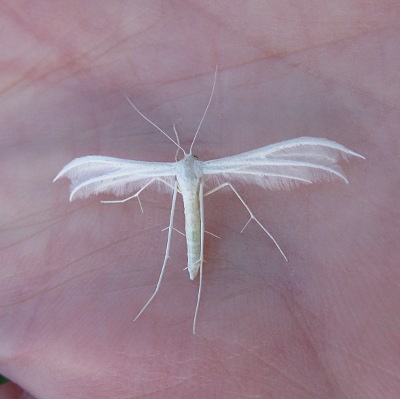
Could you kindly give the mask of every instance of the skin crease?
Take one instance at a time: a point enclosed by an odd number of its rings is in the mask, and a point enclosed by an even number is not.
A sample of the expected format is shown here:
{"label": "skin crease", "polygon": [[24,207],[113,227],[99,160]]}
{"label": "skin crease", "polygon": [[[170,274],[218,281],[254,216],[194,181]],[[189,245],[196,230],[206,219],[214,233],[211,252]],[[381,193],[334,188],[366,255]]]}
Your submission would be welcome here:
{"label": "skin crease", "polygon": [[[399,322],[400,278],[399,265],[399,86],[398,4],[390,1],[360,2],[345,0],[338,3],[298,1],[218,2],[191,1],[95,2],[76,3],[3,1],[1,5],[2,25],[2,94],[0,134],[0,267],[0,372],[14,382],[0,387],[0,398],[34,397],[39,398],[213,398],[395,398],[400,389]],[[246,211],[228,189],[205,199],[206,229],[222,238],[206,237],[203,290],[195,337],[191,331],[199,280],[188,280],[185,239],[174,233],[170,260],[158,297],[135,323],[131,322],[155,288],[164,253],[171,194],[149,190],[142,194],[143,215],[136,200],[116,205],[99,203],[109,195],[68,203],[68,180],[50,183],[62,166],[77,156],[102,155],[149,161],[174,161],[175,147],[132,109],[118,90],[123,89],[146,115],[171,135],[174,121],[187,151],[209,96],[215,64],[219,67],[216,93],[193,150],[203,160],[227,156],[294,137],[309,136],[330,138],[367,157],[366,161],[353,159],[344,168],[351,184],[336,182],[303,187],[289,192],[273,192],[254,187],[236,186],[251,208],[279,242],[289,259],[287,264],[272,243],[254,223],[239,235],[247,219]],[[182,202],[178,197],[175,227],[184,226]]]}

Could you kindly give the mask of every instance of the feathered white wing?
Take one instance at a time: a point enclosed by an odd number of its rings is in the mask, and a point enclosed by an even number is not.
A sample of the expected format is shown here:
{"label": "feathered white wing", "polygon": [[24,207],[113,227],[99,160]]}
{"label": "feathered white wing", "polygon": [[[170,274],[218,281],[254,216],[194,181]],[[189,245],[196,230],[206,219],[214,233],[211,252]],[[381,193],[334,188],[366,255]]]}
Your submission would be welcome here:
{"label": "feathered white wing", "polygon": [[203,162],[203,174],[216,183],[221,183],[225,181],[236,181],[257,184],[265,188],[274,189],[290,189],[302,183],[309,184],[320,181],[338,179],[349,183],[338,163],[341,159],[346,160],[352,156],[365,159],[364,157],[333,141],[321,138],[303,137],[277,143],[233,156]]}
{"label": "feathered white wing", "polygon": [[176,174],[175,170],[176,168],[175,163],[151,162],[137,161],[101,156],[84,156],[86,157],[77,158],[69,163],[59,172],[54,181],[62,177],[67,177],[71,179],[71,186],[70,201],[77,198],[84,198],[101,193],[111,193],[117,196],[130,194],[141,187],[152,179],[156,178],[160,178],[172,185]]}

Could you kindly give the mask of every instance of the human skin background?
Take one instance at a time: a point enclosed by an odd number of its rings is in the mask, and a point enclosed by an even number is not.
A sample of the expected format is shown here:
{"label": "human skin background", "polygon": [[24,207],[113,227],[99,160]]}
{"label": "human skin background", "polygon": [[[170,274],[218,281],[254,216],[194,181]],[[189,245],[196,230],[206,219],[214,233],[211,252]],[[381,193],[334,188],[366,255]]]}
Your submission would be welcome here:
{"label": "human skin background", "polygon": [[[295,1],[173,1],[1,2],[0,211],[0,372],[14,382],[0,387],[0,398],[18,398],[23,391],[37,398],[282,398],[396,398],[400,389],[399,319],[400,285],[399,260],[400,78],[399,3],[395,1]],[[272,243],[254,223],[239,235],[247,219],[246,211],[228,189],[205,199],[206,229],[221,237],[206,236],[203,294],[195,337],[191,331],[198,284],[187,277],[185,239],[174,233],[170,259],[159,295],[135,324],[132,320],[154,290],[164,254],[171,195],[150,190],[142,195],[143,215],[136,200],[120,205],[102,205],[97,197],[68,203],[68,180],[50,183],[61,168],[75,157],[93,154],[148,161],[174,161],[175,147],[129,107],[119,89],[123,89],[146,115],[170,134],[175,121],[185,149],[189,146],[209,96],[215,64],[219,67],[216,93],[193,151],[202,160],[226,156],[303,135],[330,138],[366,156],[366,161],[354,159],[344,167],[350,185],[338,182],[314,185],[287,192],[273,192],[254,187],[237,187],[254,212],[274,235],[290,260],[286,263]],[[177,200],[176,227],[184,226],[182,202]]]}

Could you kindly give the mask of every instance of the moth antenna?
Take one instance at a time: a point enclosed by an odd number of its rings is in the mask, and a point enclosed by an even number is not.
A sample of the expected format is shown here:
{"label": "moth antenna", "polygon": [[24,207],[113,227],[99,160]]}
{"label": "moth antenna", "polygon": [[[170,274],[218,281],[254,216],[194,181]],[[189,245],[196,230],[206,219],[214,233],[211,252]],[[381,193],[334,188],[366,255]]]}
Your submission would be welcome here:
{"label": "moth antenna", "polygon": [[212,100],[216,84],[216,80],[217,76],[218,67],[217,64],[215,68],[214,79],[211,94],[207,105],[204,112],[197,129],[192,142],[190,148],[189,154],[192,154],[192,149],[195,141],[197,137],[199,131],[207,112],[210,105],[211,101]]}
{"label": "moth antenna", "polygon": [[[180,141],[178,133],[176,129],[176,125],[174,122],[173,127],[173,129],[175,134],[177,143],[178,143],[178,147],[175,155],[175,161],[178,161],[178,157],[180,146]],[[184,154],[185,156],[185,153],[183,150]]]}
{"label": "moth antenna", "polygon": [[178,147],[178,149],[180,149],[184,152],[183,148],[165,132],[153,122],[142,113],[133,103],[125,92],[122,92],[129,103],[134,109],[137,112],[147,121],[152,125],[164,135]]}

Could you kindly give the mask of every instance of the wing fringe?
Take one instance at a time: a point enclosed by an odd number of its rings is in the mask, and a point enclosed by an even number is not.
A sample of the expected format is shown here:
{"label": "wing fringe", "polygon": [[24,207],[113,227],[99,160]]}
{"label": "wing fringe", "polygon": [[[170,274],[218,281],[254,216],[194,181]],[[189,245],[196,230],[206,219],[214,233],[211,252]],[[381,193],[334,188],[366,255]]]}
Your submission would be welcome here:
{"label": "wing fringe", "polygon": [[88,156],[77,158],[65,165],[55,178],[54,181],[66,176],[71,179],[70,194],[70,201],[79,198],[86,198],[92,195],[103,193],[111,193],[117,196],[128,194],[139,188],[144,184],[157,177],[162,178],[169,183],[173,184],[175,173],[175,163],[149,162],[128,160],[116,158],[99,156]]}
{"label": "wing fringe", "polygon": [[210,179],[219,181],[223,178],[231,181],[238,180],[243,183],[256,184],[265,188],[274,189],[290,189],[303,183],[308,184],[323,181],[342,180],[346,183],[349,183],[339,164],[339,160],[347,160],[352,157],[366,158],[333,141],[321,138],[302,137],[285,141],[233,156],[204,162],[203,171]]}

